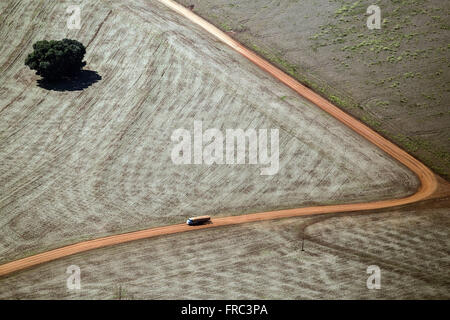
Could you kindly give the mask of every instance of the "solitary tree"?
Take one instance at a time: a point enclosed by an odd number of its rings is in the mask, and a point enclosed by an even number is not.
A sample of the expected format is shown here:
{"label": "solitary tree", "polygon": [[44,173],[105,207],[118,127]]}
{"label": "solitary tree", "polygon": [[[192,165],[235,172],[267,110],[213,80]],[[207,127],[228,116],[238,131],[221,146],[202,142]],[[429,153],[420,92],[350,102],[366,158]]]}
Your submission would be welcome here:
{"label": "solitary tree", "polygon": [[79,73],[86,64],[83,60],[86,50],[83,44],[75,40],[68,39],[64,39],[60,41],[53,40],[49,41],[44,40],[36,42],[33,46],[34,51],[26,58],[25,63],[31,70],[36,70],[36,74],[41,75],[44,79],[51,80],[57,80],[72,77]]}

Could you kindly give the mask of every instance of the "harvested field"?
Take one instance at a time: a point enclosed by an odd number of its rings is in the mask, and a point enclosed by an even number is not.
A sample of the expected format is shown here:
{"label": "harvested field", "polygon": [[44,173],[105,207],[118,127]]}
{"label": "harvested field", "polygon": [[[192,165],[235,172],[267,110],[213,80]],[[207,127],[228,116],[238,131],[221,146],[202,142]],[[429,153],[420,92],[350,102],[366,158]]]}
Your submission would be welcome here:
{"label": "harvested field", "polygon": [[[187,216],[201,214],[226,215],[323,204],[361,202],[405,196],[414,192],[419,184],[411,172],[334,119],[288,89],[202,30],[155,1],[86,1],[82,3],[82,29],[76,32],[65,28],[68,2],[10,0],[0,4],[0,84],[0,263],[85,239],[183,221]],[[172,131],[179,128],[192,129],[194,120],[200,120],[210,128],[276,128],[280,130],[280,170],[275,176],[261,176],[257,166],[195,165],[176,166],[170,161]],[[36,85],[37,78],[23,63],[34,42],[43,39],[60,39],[65,37],[75,38],[88,46],[86,79],[82,84],[48,88]]]}
{"label": "harvested field", "polygon": [[[255,0],[176,0],[185,5],[194,5],[194,11],[273,63],[330,100],[403,148],[449,181],[450,175],[450,114],[449,110],[450,92],[450,51],[449,40],[450,2],[439,0],[378,0],[374,1],[360,0]],[[381,30],[369,30],[366,25],[368,15],[366,11],[369,5],[378,5],[381,11]]]}
{"label": "harvested field", "polygon": [[[450,299],[450,259],[448,254],[450,219],[448,212],[450,199],[429,203],[420,207],[399,209],[371,214],[333,215],[287,219],[278,221],[257,223],[186,233],[139,241],[84,253],[62,259],[0,279],[0,299],[116,299],[120,296],[124,299],[363,299]],[[77,264],[81,269],[81,291],[69,291],[66,287],[66,267]],[[381,270],[381,290],[368,290],[366,286],[368,276],[366,272],[368,265],[378,265]],[[304,251],[300,250],[305,237]]]}

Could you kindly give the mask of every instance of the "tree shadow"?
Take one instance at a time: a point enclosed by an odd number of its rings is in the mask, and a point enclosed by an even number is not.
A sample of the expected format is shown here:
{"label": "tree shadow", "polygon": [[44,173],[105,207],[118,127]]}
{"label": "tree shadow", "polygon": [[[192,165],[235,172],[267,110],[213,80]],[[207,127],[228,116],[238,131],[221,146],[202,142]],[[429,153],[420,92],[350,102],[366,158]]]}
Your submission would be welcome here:
{"label": "tree shadow", "polygon": [[89,70],[81,70],[79,74],[73,76],[73,77],[55,81],[44,79],[37,80],[38,86],[42,88],[47,90],[60,91],[80,91],[85,89],[89,87],[93,84],[101,80],[102,78],[97,72]]}

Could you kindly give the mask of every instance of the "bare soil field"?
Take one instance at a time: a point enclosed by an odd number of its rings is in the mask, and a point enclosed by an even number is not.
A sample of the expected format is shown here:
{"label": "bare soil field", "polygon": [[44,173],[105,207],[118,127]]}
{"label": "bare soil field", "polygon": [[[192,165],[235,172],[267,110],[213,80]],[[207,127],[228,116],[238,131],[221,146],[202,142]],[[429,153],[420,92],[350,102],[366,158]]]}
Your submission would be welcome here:
{"label": "bare soil field", "polygon": [[[424,203],[420,206],[366,214],[327,215],[287,219],[211,229],[149,239],[83,253],[52,262],[0,279],[0,299],[144,299],[387,299],[450,299],[450,276],[449,239],[450,217],[448,213],[450,203],[448,199]],[[81,268],[81,290],[69,291],[66,286],[66,268],[72,264]],[[381,290],[370,290],[366,288],[367,268],[371,265],[377,265],[381,270]]]}
{"label": "bare soil field", "polygon": [[[69,31],[66,27],[68,2],[9,0],[0,3],[0,262],[5,262],[64,245],[96,237],[157,226],[183,222],[187,216],[200,214],[231,215],[321,204],[350,203],[394,198],[412,194],[418,188],[418,180],[410,171],[330,116],[302,98],[202,30],[156,1],[82,1],[82,29]],[[275,176],[261,176],[258,166],[192,165],[176,166],[170,161],[172,131],[179,128],[192,130],[193,120],[200,120],[210,128],[275,128],[280,130],[280,170]],[[38,77],[24,66],[24,60],[36,40],[61,38],[73,38],[87,44],[86,77],[82,83],[56,87],[37,86]]]}
{"label": "bare soil field", "polygon": [[[240,0],[176,0],[185,5],[194,5],[194,11],[220,28],[288,73],[330,100],[412,154],[448,180],[450,176],[450,114],[448,101],[450,101],[450,25],[450,2],[437,0],[379,0],[375,1],[357,0],[258,0],[254,1]],[[381,10],[381,30],[369,30],[365,24],[369,15],[365,13],[369,5],[378,5]]]}

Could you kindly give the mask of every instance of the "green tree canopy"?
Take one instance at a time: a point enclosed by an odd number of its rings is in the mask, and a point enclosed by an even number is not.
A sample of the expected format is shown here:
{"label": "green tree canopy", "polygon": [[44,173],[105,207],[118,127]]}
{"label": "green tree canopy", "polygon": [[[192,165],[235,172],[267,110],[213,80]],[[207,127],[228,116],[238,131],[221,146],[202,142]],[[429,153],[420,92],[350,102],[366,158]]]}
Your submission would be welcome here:
{"label": "green tree canopy", "polygon": [[44,40],[36,42],[33,46],[34,51],[26,58],[25,63],[31,70],[36,70],[36,74],[41,75],[44,79],[55,80],[71,77],[79,73],[86,64],[83,60],[86,50],[83,44],[75,40],[68,39],[64,39],[60,41],[53,40],[49,41]]}

